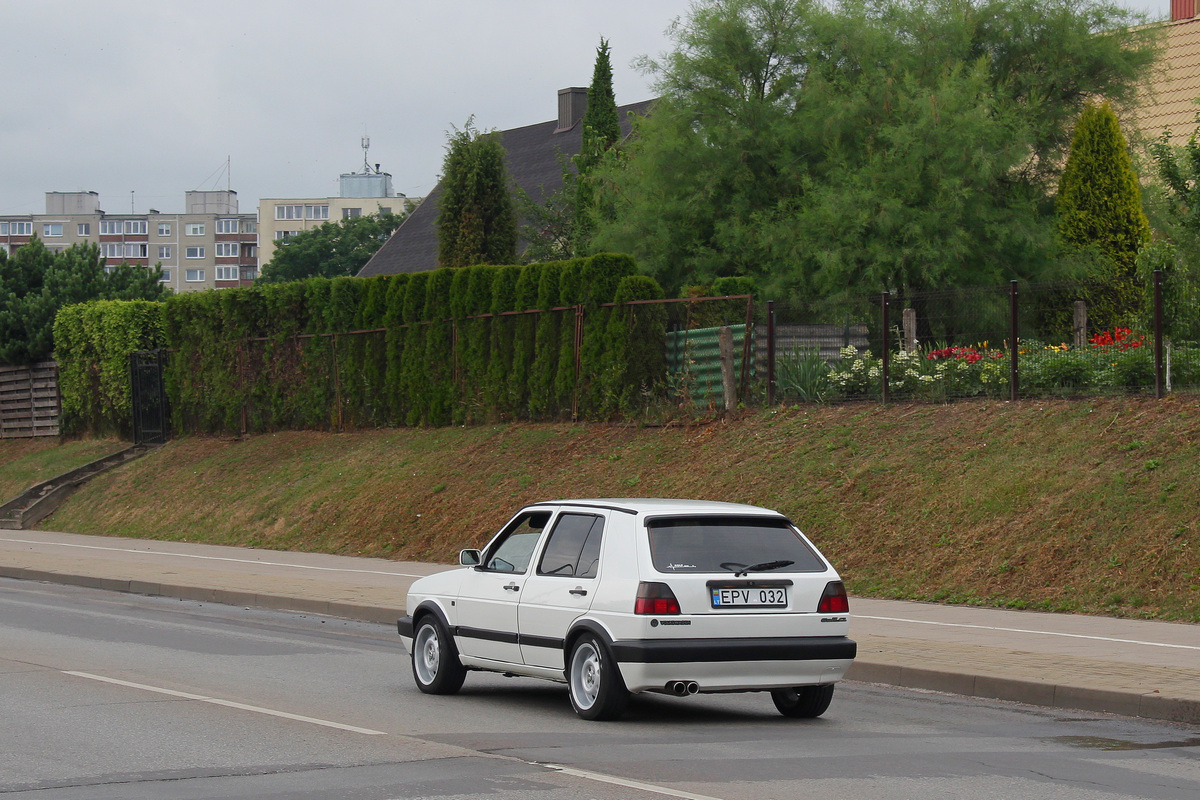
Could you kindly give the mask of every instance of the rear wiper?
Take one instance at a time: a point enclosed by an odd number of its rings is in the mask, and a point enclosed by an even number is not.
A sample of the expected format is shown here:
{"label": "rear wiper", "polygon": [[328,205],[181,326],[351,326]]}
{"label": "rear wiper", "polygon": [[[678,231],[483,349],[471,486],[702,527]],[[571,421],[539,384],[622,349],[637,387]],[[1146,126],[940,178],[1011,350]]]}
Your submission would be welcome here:
{"label": "rear wiper", "polygon": [[791,560],[775,560],[777,561],[764,562],[748,566],[737,562],[724,562],[720,564],[720,568],[729,569],[734,572],[735,577],[744,577],[750,572],[767,571],[781,568],[793,565],[795,562]]}

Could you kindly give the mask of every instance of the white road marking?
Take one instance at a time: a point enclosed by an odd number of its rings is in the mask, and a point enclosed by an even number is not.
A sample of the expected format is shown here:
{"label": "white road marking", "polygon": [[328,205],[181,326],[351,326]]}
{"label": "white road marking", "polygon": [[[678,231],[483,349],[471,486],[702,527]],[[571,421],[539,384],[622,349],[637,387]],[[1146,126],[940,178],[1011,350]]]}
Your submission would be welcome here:
{"label": "white road marking", "polygon": [[388,571],[326,567],[249,559],[210,556],[133,548],[124,548],[18,539],[1,537],[5,541],[28,544],[140,554],[160,555],[172,557],[284,567],[318,571],[381,575],[416,578],[425,577],[424,575],[392,572]]}
{"label": "white road marking", "polygon": [[545,763],[538,765],[566,774],[588,780],[679,798],[686,800],[722,800],[715,797],[677,790],[666,787],[616,777],[584,770]]}
{"label": "white road marking", "polygon": [[63,674],[188,700],[203,702],[235,709],[268,715],[366,735],[388,735],[384,732],[362,728],[339,723],[215,698],[136,683],[79,671],[63,671]]}
{"label": "white road marking", "polygon": [[874,616],[854,614],[854,618],[928,625],[947,627],[953,627],[1048,636],[1054,636],[1110,642],[1189,650],[1200,650],[1200,646],[1155,642],[1060,632],[1033,630],[969,624]]}

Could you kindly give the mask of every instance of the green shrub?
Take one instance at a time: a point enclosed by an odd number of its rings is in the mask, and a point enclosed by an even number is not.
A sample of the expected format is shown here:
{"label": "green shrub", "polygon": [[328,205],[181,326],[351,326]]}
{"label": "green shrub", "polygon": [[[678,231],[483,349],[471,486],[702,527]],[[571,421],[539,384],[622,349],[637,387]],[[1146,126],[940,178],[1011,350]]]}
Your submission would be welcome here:
{"label": "green shrub", "polygon": [[136,351],[162,348],[164,341],[163,304],[159,302],[107,300],[70,305],[59,310],[54,322],[55,358],[59,365],[59,383],[62,400],[61,430],[66,433],[116,434],[128,438],[132,433],[132,402],[129,355]]}

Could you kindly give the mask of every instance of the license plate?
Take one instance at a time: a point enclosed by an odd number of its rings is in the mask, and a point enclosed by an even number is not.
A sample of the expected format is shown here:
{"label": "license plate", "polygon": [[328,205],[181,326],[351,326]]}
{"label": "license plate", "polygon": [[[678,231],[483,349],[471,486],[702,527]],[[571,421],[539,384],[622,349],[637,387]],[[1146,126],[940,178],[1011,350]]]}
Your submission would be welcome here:
{"label": "license plate", "polygon": [[711,603],[713,608],[742,607],[767,607],[774,608],[787,606],[787,594],[785,588],[761,588],[748,587],[744,588],[711,588]]}

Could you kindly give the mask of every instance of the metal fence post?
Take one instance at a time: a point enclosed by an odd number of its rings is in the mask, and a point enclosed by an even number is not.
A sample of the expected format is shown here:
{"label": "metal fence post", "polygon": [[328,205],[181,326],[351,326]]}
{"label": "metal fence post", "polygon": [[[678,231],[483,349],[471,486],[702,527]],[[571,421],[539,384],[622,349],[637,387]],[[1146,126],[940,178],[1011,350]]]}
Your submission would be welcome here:
{"label": "metal fence post", "polygon": [[1155,394],[1157,399],[1162,399],[1165,395],[1164,365],[1163,352],[1162,271],[1156,269],[1153,273],[1154,332]]}
{"label": "metal fence post", "polygon": [[753,318],[753,303],[752,296],[748,296],[747,300],[745,324],[742,349],[743,353],[738,395],[741,402],[745,403],[749,402],[749,378],[754,355]]}
{"label": "metal fence post", "polygon": [[775,330],[774,301],[767,301],[767,406],[774,406],[775,378]]}
{"label": "metal fence post", "polygon": [[1011,316],[1010,325],[1011,358],[1010,371],[1010,400],[1015,401],[1019,398],[1018,358],[1019,354],[1018,337],[1018,294],[1017,281],[1010,281],[1010,312]]}
{"label": "metal fence post", "polygon": [[882,352],[881,356],[882,388],[881,395],[882,401],[885,405],[890,402],[889,381],[890,348],[889,335],[889,328],[890,324],[889,315],[890,292],[884,291],[881,296],[882,330]]}

